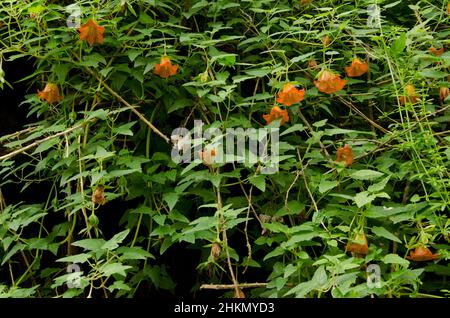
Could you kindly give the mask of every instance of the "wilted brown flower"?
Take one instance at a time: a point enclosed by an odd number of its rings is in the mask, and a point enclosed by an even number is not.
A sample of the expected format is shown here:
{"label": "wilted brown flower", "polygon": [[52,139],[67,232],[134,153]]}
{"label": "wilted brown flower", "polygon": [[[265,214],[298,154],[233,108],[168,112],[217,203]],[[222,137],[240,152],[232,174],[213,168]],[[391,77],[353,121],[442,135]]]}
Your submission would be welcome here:
{"label": "wilted brown flower", "polygon": [[92,195],[92,203],[94,204],[98,204],[103,205],[106,203],[106,199],[104,193],[104,187],[100,185],[100,186],[97,187]]}
{"label": "wilted brown flower", "polygon": [[329,43],[330,45],[331,39],[328,35],[326,35],[322,38],[322,42],[324,47],[328,47]]}
{"label": "wilted brown flower", "polygon": [[221,251],[221,247],[219,243],[215,242],[212,244],[211,251],[211,255],[214,261],[215,261],[219,258]]}
{"label": "wilted brown flower", "polygon": [[442,101],[446,99],[450,94],[450,89],[447,87],[441,87],[440,90],[440,98]]}
{"label": "wilted brown flower", "polygon": [[318,65],[315,59],[312,59],[308,61],[308,67],[312,69],[316,69],[318,66]]}

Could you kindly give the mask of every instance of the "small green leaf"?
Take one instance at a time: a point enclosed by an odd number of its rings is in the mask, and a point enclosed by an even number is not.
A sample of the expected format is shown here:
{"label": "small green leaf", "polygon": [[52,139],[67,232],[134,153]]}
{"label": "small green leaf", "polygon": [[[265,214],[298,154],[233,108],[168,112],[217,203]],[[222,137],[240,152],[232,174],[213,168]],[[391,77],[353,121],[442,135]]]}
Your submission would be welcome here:
{"label": "small green leaf", "polygon": [[266,188],[265,175],[259,174],[261,175],[252,176],[249,178],[249,182],[263,192],[264,192]]}
{"label": "small green leaf", "polygon": [[361,180],[370,180],[378,178],[382,176],[384,174],[382,173],[377,171],[365,169],[361,170],[359,170],[350,174],[350,177],[354,179]]}
{"label": "small green leaf", "polygon": [[164,193],[163,196],[163,200],[168,204],[169,208],[169,210],[172,210],[178,201],[179,197],[180,196],[176,193],[174,192],[170,192],[168,193]]}
{"label": "small green leaf", "polygon": [[382,227],[374,227],[373,226],[372,231],[375,235],[383,237],[396,242],[401,243],[403,242],[399,239],[393,234],[384,228]]}
{"label": "small green leaf", "polygon": [[397,264],[402,265],[408,267],[409,263],[409,261],[400,257],[399,255],[395,254],[386,254],[381,260],[383,263],[388,264]]}
{"label": "small green leaf", "polygon": [[336,187],[339,183],[338,181],[332,180],[334,181],[322,179],[320,182],[319,187],[319,192],[322,194]]}
{"label": "small green leaf", "polygon": [[354,200],[357,206],[360,207],[361,207],[372,202],[375,198],[375,196],[374,195],[370,195],[367,191],[365,191],[358,193],[354,198]]}

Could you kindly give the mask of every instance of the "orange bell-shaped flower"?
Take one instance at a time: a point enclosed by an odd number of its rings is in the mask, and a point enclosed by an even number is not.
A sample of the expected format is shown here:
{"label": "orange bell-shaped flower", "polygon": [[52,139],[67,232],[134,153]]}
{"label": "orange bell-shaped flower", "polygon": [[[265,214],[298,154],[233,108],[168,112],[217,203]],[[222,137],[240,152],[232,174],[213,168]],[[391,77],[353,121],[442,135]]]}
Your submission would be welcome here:
{"label": "orange bell-shaped flower", "polygon": [[437,259],[439,256],[439,254],[433,254],[427,247],[423,246],[417,246],[414,251],[411,251],[409,256],[406,257],[409,259],[415,261],[428,261]]}
{"label": "orange bell-shaped flower", "polygon": [[58,86],[56,84],[52,83],[47,83],[44,89],[45,90],[39,91],[38,89],[38,96],[42,99],[46,101],[50,104],[61,101],[63,99],[59,92]]}
{"label": "orange bell-shaped flower", "polygon": [[369,67],[367,62],[362,61],[359,59],[356,58],[352,60],[351,66],[347,67],[345,67],[346,72],[348,77],[358,77],[364,74],[368,71]]}
{"label": "orange bell-shaped flower", "polygon": [[176,74],[178,69],[179,65],[172,65],[170,58],[167,56],[162,56],[159,64],[154,65],[154,73],[162,78],[167,78]]}
{"label": "orange bell-shaped flower", "polygon": [[278,96],[276,100],[277,102],[286,106],[290,106],[303,100],[305,95],[305,93],[304,89],[298,89],[293,85],[289,83],[285,84],[282,91],[278,93]]}
{"label": "orange bell-shaped flower", "polygon": [[95,43],[102,44],[103,40],[103,36],[105,28],[101,26],[98,25],[94,20],[90,19],[88,22],[78,28],[78,32],[80,33],[80,40],[85,41],[87,41],[90,47],[92,47]]}
{"label": "orange bell-shaped flower", "polygon": [[266,122],[266,124],[270,124],[273,121],[279,118],[281,118],[280,126],[285,124],[285,123],[289,121],[289,116],[287,110],[282,110],[277,106],[273,106],[269,114],[264,114],[263,117]]}
{"label": "orange bell-shaped flower", "polygon": [[368,252],[368,242],[366,236],[362,233],[356,235],[353,241],[348,243],[346,247],[346,251],[354,253],[357,256],[362,256],[367,254]]}
{"label": "orange bell-shaped flower", "polygon": [[340,76],[328,70],[324,70],[319,73],[318,79],[314,82],[314,83],[317,89],[322,92],[329,94],[336,92],[342,89],[345,85],[347,81],[340,78]]}
{"label": "orange bell-shaped flower", "polygon": [[339,162],[345,161],[346,165],[347,166],[348,166],[352,165],[354,157],[353,154],[352,148],[347,144],[346,143],[342,149],[342,147],[338,148],[337,152],[337,156],[336,161]]}

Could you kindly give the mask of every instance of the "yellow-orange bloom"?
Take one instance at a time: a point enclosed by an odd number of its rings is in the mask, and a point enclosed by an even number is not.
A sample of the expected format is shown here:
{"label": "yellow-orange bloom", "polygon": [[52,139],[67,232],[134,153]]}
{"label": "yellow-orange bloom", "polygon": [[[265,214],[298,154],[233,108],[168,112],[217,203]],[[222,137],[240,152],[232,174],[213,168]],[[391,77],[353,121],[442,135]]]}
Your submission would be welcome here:
{"label": "yellow-orange bloom", "polygon": [[342,89],[345,85],[347,81],[340,78],[340,76],[328,70],[324,70],[319,73],[318,80],[314,81],[314,83],[318,90],[325,93],[330,94],[338,91]]}
{"label": "yellow-orange bloom", "polygon": [[103,40],[103,35],[105,28],[101,26],[100,26],[93,20],[91,19],[86,23],[77,29],[80,33],[80,40],[84,41],[88,41],[89,46],[93,47],[94,43],[102,44]]}
{"label": "yellow-orange bloom", "polygon": [[345,67],[346,72],[348,77],[358,77],[364,74],[368,71],[369,67],[367,62],[362,61],[359,59],[356,58],[352,60],[351,66],[347,67]]}
{"label": "yellow-orange bloom", "polygon": [[293,85],[289,83],[285,84],[281,92],[278,93],[278,96],[276,100],[277,102],[286,106],[290,106],[303,100],[304,98],[305,93],[304,89],[298,89]]}
{"label": "yellow-orange bloom", "polygon": [[154,73],[162,78],[167,78],[176,74],[178,69],[179,65],[172,65],[170,58],[166,56],[162,56],[159,64],[154,65]]}
{"label": "yellow-orange bloom", "polygon": [[337,152],[337,156],[336,161],[338,162],[345,161],[346,165],[347,166],[348,166],[352,165],[354,157],[353,154],[352,148],[347,144],[346,143],[342,149],[342,147],[338,148]]}
{"label": "yellow-orange bloom", "polygon": [[266,122],[266,124],[270,124],[273,121],[279,118],[281,118],[280,126],[285,124],[285,123],[289,121],[289,116],[287,110],[282,110],[277,106],[273,106],[269,114],[263,114],[263,117]]}
{"label": "yellow-orange bloom", "polygon": [[406,102],[411,103],[416,103],[418,100],[418,98],[415,91],[415,87],[411,84],[407,84],[405,87],[405,91],[406,95],[404,96],[400,96],[399,99],[401,105],[404,105]]}
{"label": "yellow-orange bloom", "polygon": [[45,90],[39,91],[38,89],[38,96],[42,99],[46,101],[50,104],[61,101],[63,99],[59,92],[58,86],[56,84],[52,83],[47,83],[44,89]]}

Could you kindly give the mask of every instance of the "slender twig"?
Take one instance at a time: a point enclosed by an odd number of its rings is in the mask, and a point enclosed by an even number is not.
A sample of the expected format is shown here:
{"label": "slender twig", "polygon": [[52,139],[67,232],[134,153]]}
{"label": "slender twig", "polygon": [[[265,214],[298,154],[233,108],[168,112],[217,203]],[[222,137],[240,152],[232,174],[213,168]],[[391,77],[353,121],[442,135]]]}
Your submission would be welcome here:
{"label": "slender twig", "polygon": [[[246,244],[248,252],[248,260],[250,261],[252,258],[252,250],[251,245],[249,240],[248,231],[248,225],[250,212],[251,208],[251,204],[252,196],[253,184],[250,188],[249,192],[248,203],[249,203],[246,216],[245,228],[244,231],[246,240]],[[244,275],[247,270],[248,266],[247,264],[242,272]]]}
{"label": "slender twig", "polygon": [[21,148],[2,156],[0,156],[0,161],[9,159],[17,155],[35,147],[47,141],[67,134],[72,132],[77,129],[87,124],[90,121],[87,121],[63,131],[53,135],[47,137],[40,140],[36,141],[33,143]]}
{"label": "slender twig", "polygon": [[91,73],[101,84],[104,88],[108,91],[123,104],[128,108],[134,113],[157,134],[161,137],[168,143],[170,143],[170,138],[165,135],[157,128],[141,113],[137,110],[135,106],[134,106],[129,103],[100,78],[97,74],[92,71],[88,69],[89,73]]}

